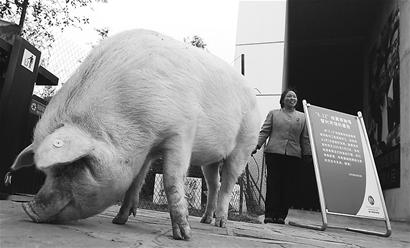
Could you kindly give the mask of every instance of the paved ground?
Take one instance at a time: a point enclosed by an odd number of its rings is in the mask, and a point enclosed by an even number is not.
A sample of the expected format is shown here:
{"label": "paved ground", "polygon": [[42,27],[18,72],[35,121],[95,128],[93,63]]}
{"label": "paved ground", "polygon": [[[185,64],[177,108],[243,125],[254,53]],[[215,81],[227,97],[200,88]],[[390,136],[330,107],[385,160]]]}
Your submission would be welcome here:
{"label": "paved ground", "polygon": [[[319,231],[287,225],[267,224],[255,224],[231,221],[228,222],[229,227],[224,229],[211,225],[199,223],[200,217],[189,217],[193,234],[192,241],[181,241],[173,240],[169,217],[168,213],[139,209],[136,217],[131,217],[126,225],[119,226],[110,223],[120,207],[115,206],[108,209],[101,214],[87,219],[63,225],[41,224],[35,224],[23,213],[18,197],[0,201],[0,247],[88,247],[222,247],[349,247],[381,247],[385,248],[396,247],[410,247],[410,223],[402,223],[392,222],[392,235],[388,238],[351,232],[335,227],[329,228],[324,231]],[[329,218],[329,224],[335,223],[339,226],[361,227],[367,229],[375,229],[383,232],[384,223],[376,222],[358,221],[345,218]],[[320,223],[320,217],[318,213],[303,211],[290,211],[289,220],[301,223]]]}

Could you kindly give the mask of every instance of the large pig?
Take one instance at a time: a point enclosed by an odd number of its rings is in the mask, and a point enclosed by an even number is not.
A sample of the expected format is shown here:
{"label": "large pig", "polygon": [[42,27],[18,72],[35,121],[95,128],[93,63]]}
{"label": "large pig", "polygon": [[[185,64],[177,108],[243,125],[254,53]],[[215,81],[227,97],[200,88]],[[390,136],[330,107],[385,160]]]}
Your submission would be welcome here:
{"label": "large pig", "polygon": [[[184,191],[184,178],[189,166],[201,166],[209,191],[207,206],[201,222],[210,224],[215,214],[215,226],[226,227],[229,202],[234,185],[256,143],[260,125],[254,92],[247,87],[242,76],[229,65],[207,52],[152,31],[134,30],[118,34],[104,41],[92,51],[82,64],[50,102],[35,129],[33,143],[19,154],[11,168],[15,170],[33,163],[47,175],[45,183],[31,202],[22,204],[25,211],[34,222],[59,222],[84,218],[97,214],[122,199],[123,203],[113,223],[124,224],[131,213],[135,215],[139,192],[151,163],[161,157],[163,162],[164,186],[168,201],[174,239],[189,239],[191,234]],[[221,181],[218,168],[222,162]]]}

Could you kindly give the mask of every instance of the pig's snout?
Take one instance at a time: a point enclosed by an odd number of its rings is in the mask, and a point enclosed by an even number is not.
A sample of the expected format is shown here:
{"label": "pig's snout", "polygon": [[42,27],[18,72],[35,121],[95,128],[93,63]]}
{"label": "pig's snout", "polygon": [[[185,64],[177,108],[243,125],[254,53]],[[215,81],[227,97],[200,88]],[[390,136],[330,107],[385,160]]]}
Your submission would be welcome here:
{"label": "pig's snout", "polygon": [[[64,197],[48,199],[47,201],[37,196],[31,201],[22,204],[22,207],[26,214],[31,218],[33,222],[41,223],[48,222],[46,223],[62,221],[61,215],[64,211],[70,201],[70,198],[64,198]],[[58,194],[53,194],[54,196]]]}
{"label": "pig's snout", "polygon": [[33,201],[27,202],[22,204],[22,207],[26,214],[31,218],[33,222],[40,223],[49,223],[58,221],[58,216],[62,210],[60,206],[45,207],[43,204],[40,204],[34,200]]}

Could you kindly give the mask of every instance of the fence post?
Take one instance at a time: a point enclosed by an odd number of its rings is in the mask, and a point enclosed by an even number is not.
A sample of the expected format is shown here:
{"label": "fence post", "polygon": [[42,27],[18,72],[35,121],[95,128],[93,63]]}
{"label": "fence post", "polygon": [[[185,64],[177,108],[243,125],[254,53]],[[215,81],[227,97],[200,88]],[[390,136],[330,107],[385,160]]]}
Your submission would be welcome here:
{"label": "fence post", "polygon": [[242,215],[243,209],[243,191],[244,193],[243,186],[243,174],[242,174],[239,179],[240,192],[239,207],[239,214]]}

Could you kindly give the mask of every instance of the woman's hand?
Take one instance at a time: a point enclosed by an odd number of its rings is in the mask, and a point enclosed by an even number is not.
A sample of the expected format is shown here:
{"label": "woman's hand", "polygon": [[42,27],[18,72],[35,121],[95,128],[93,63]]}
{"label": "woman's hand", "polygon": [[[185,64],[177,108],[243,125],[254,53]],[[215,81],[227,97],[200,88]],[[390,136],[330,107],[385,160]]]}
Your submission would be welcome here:
{"label": "woman's hand", "polygon": [[257,145],[254,150],[253,150],[251,154],[253,156],[256,152],[257,154],[258,149],[260,149],[260,147],[261,146]]}

